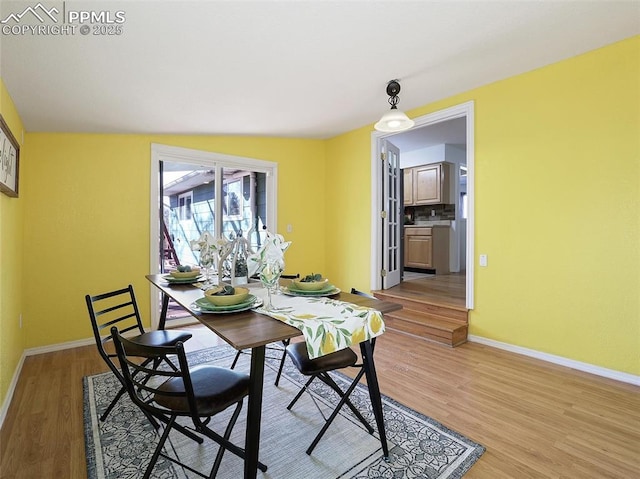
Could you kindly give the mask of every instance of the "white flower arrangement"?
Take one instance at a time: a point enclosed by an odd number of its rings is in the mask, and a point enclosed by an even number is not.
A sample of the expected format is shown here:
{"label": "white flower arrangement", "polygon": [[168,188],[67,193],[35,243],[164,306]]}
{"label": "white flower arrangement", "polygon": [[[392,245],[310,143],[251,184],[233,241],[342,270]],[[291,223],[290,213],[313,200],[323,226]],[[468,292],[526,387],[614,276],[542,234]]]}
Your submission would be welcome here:
{"label": "white flower arrangement", "polygon": [[216,253],[217,251],[216,240],[212,234],[206,231],[201,234],[200,239],[190,241],[191,250],[199,252],[199,263],[204,267],[208,268],[214,265]]}
{"label": "white flower arrangement", "polygon": [[217,259],[218,274],[220,275],[222,270],[222,266],[227,257],[233,250],[235,245],[235,241],[228,241],[225,237],[216,238],[210,233],[206,231],[201,234],[200,239],[190,241],[190,245],[193,251],[199,251],[199,264],[206,269],[206,280],[210,279],[210,269],[215,265]]}
{"label": "white flower arrangement", "polygon": [[249,255],[247,259],[248,273],[250,277],[261,272],[261,271],[267,264],[278,263],[281,270],[284,270],[284,254],[291,244],[291,242],[285,242],[283,236],[278,234],[267,233],[264,245],[255,253]]}

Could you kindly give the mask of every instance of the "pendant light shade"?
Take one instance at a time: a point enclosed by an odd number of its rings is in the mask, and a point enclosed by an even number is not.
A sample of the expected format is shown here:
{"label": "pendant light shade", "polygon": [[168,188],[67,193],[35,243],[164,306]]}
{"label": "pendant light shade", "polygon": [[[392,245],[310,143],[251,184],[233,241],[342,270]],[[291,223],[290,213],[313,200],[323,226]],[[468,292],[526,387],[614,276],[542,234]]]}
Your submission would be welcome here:
{"label": "pendant light shade", "polygon": [[414,126],[415,122],[407,117],[407,115],[393,106],[390,111],[386,112],[382,117],[374,126],[376,130],[384,132],[397,132],[407,130]]}
{"label": "pendant light shade", "polygon": [[377,131],[386,132],[397,132],[406,130],[411,128],[414,126],[415,122],[409,118],[405,113],[397,109],[397,104],[399,100],[398,94],[400,90],[400,85],[397,80],[391,80],[387,86],[386,91],[390,98],[388,100],[391,106],[390,111],[386,112],[378,122],[373,126]]}

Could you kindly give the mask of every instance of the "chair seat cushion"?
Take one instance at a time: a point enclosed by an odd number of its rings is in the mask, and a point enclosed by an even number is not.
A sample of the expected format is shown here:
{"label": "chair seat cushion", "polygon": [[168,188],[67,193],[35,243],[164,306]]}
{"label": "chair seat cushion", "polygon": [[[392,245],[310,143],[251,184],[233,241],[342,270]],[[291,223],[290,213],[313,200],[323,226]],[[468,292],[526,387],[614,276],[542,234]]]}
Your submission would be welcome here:
{"label": "chair seat cushion", "polygon": [[[236,371],[209,365],[200,365],[189,369],[193,386],[197,409],[199,416],[210,416],[223,410],[233,404],[238,402],[248,395],[250,379],[248,375]],[[186,396],[178,396],[174,397],[157,394],[154,397],[155,402],[171,410],[188,414],[189,408]],[[182,378],[173,378],[168,380],[158,388],[159,391],[184,394],[185,390]]]}
{"label": "chair seat cushion", "polygon": [[286,347],[286,351],[294,364],[301,373],[305,375],[314,375],[320,373],[353,366],[357,361],[357,355],[349,348],[344,349],[313,359],[309,359],[307,348],[305,342],[295,342]]}
{"label": "chair seat cushion", "polygon": [[158,347],[165,346],[173,346],[179,341],[184,342],[192,337],[192,334],[188,332],[177,330],[153,330],[128,339],[131,341],[144,346],[154,346]]}

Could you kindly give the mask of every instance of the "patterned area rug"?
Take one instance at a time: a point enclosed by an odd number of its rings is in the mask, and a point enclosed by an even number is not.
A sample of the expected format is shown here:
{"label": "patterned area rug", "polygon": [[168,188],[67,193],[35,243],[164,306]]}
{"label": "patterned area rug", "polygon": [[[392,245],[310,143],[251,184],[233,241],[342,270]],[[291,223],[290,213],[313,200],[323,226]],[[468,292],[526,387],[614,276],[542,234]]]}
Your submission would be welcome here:
{"label": "patterned area rug", "polygon": [[[304,394],[290,412],[285,407],[306,380],[288,360],[279,387],[273,386],[278,360],[268,358],[265,370],[260,460],[269,467],[266,473],[259,472],[258,477],[281,479],[385,478],[394,479],[414,478],[447,479],[460,479],[485,451],[484,447],[445,427],[432,419],[383,396],[383,406],[391,459],[389,464],[382,459],[378,435],[370,435],[345,406],[310,456],[304,452],[324,423],[323,415],[328,418],[338,397],[319,380],[314,381],[310,394]],[[97,419],[120,387],[112,373],[84,377],[84,416],[88,479],[130,479],[142,477],[159,436],[147,420],[127,396],[121,399],[104,424]],[[166,448],[196,469],[209,473],[218,446],[207,439],[202,446],[172,431]],[[193,365],[206,362],[224,366],[230,365],[236,351],[225,345],[188,354],[189,363]],[[198,476],[161,458],[154,469],[153,478],[189,478]],[[238,457],[227,452],[224,457],[217,478],[236,479],[243,476],[243,463]],[[365,386],[356,389],[350,398],[371,424],[376,426]],[[243,411],[232,434],[232,442],[244,445],[245,424]],[[243,354],[235,369],[249,371],[249,355]],[[341,374],[333,374],[334,378],[344,390],[350,380]],[[212,428],[219,431],[226,425],[227,417],[224,413],[217,416],[221,426]]]}

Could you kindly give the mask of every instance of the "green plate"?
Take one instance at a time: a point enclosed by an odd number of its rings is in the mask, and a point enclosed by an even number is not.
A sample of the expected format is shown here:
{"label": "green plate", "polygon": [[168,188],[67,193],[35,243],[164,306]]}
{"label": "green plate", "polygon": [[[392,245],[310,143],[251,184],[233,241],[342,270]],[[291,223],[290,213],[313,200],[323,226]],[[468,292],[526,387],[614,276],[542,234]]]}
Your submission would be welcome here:
{"label": "green plate", "polygon": [[292,296],[320,297],[332,296],[341,292],[341,290],[332,285],[331,286],[318,291],[306,291],[288,287],[281,287],[281,290],[284,294]]}
{"label": "green plate", "polygon": [[191,278],[176,278],[170,275],[170,274],[168,275],[164,275],[163,277],[166,281],[170,283],[187,284],[198,282],[201,278],[202,280],[202,275],[199,275],[195,277]]}
{"label": "green plate", "polygon": [[292,282],[287,288],[290,292],[299,294],[304,295],[321,295],[329,292],[337,288],[333,285],[329,284],[322,289],[313,291],[300,289],[296,287]]}
{"label": "green plate", "polygon": [[240,303],[234,305],[222,306],[218,306],[214,305],[205,298],[200,298],[195,301],[195,303],[201,310],[209,312],[228,312],[240,310],[245,309],[250,309],[256,301],[256,296],[249,294],[246,300]]}

